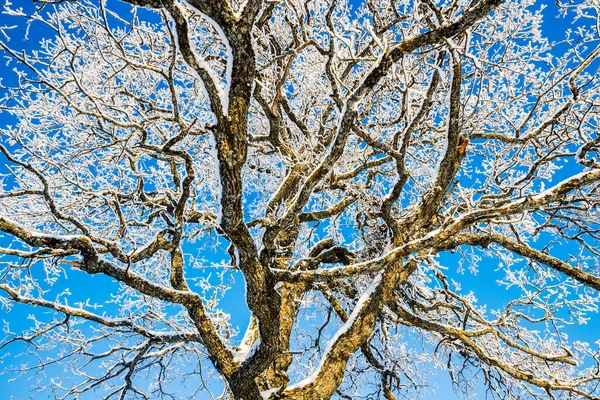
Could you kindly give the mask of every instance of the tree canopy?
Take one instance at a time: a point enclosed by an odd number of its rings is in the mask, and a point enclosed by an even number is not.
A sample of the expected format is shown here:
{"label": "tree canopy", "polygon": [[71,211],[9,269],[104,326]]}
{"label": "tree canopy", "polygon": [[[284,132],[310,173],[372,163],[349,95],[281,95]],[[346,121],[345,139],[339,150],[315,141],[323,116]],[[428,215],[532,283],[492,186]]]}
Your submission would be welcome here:
{"label": "tree canopy", "polygon": [[[599,106],[600,5],[597,0],[576,0],[555,5],[558,15],[571,25],[559,39],[547,40],[542,31],[544,6],[529,0],[276,0],[40,0],[24,5],[4,4],[0,46],[4,60],[1,94],[0,157],[3,161],[0,190],[0,301],[6,316],[0,359],[15,374],[37,374],[36,390],[61,398],[154,399],[197,398],[240,399],[415,398],[427,391],[432,367],[446,369],[457,391],[474,396],[474,376],[497,398],[600,398],[600,355],[598,345],[571,338],[572,329],[597,315],[600,289],[599,243],[600,167]],[[486,288],[506,288],[500,305],[487,305],[461,286],[467,282]],[[31,326],[12,329],[19,317],[9,309],[30,310]],[[497,268],[503,279],[481,280],[476,271]],[[45,373],[58,364],[63,369],[59,377]],[[41,34],[39,44],[20,40]],[[30,363],[17,362],[19,351]]]}

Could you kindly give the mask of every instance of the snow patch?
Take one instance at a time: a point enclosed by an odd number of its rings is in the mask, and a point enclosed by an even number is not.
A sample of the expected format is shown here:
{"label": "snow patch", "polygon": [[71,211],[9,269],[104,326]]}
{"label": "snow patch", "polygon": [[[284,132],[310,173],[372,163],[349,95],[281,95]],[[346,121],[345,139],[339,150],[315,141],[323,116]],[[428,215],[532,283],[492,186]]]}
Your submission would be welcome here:
{"label": "snow patch", "polygon": [[264,400],[268,400],[271,396],[272,395],[278,392],[281,388],[279,386],[278,388],[274,388],[264,391],[260,392],[261,395]]}

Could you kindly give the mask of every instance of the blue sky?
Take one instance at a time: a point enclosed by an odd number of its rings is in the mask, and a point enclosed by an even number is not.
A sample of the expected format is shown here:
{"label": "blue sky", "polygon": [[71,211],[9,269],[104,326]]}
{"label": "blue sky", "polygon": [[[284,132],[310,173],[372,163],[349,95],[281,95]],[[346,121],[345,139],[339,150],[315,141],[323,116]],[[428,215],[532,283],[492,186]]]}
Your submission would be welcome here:
{"label": "blue sky", "polygon": [[[477,275],[467,272],[460,276],[456,271],[458,255],[443,255],[443,263],[449,267],[448,275],[460,281],[463,286],[463,292],[473,291],[481,303],[488,304],[492,307],[501,307],[510,297],[505,288],[497,285],[496,281],[504,278],[504,272],[498,268],[498,260],[486,259],[481,263]],[[74,272],[68,285],[75,298],[89,295],[100,300],[117,287],[107,278],[99,276],[90,277],[78,272]],[[9,382],[11,375],[3,374],[0,378],[0,399],[13,397],[27,399],[27,398],[42,399],[47,396],[30,393],[30,386],[35,377]],[[223,299],[223,309],[239,311],[232,313],[232,323],[239,326],[242,334],[249,319],[244,307],[238,306],[243,300],[243,287],[239,274],[236,278],[237,286]],[[569,25],[564,19],[556,19],[556,5],[548,0],[543,28],[545,35],[552,40],[560,40]],[[9,315],[0,309],[0,318],[10,321],[12,330],[17,332],[28,325],[26,315],[33,312],[37,313],[41,311],[21,306],[15,306]],[[432,381],[440,387],[436,393],[426,396],[426,400],[441,399],[453,400],[458,398],[452,390],[447,374],[441,370]],[[600,319],[596,318],[586,325],[566,330],[571,334],[583,340],[596,341]],[[15,38],[11,43],[15,48],[34,49],[45,32],[34,30],[29,33],[29,41],[20,41],[18,33]],[[221,261],[218,254],[223,254],[223,247],[218,245],[213,252],[201,252],[207,260],[216,262]],[[2,62],[0,69],[4,85],[10,85],[12,80],[10,72]],[[0,25],[14,25],[14,18],[0,15]],[[22,362],[9,355],[3,362],[2,369],[10,363],[17,364]],[[12,123],[5,114],[0,114],[0,126]],[[484,388],[480,385],[476,398],[485,398]],[[52,290],[59,292],[68,286],[64,283],[60,283]],[[51,369],[47,371],[49,375],[60,375],[60,368]],[[6,170],[5,159],[0,159],[0,173]],[[19,352],[16,345],[5,350],[15,354]],[[191,248],[187,251],[191,254],[197,254],[199,250]],[[30,1],[22,1],[25,8],[30,7]],[[92,394],[89,399],[97,398]],[[213,234],[213,240],[217,239]]]}

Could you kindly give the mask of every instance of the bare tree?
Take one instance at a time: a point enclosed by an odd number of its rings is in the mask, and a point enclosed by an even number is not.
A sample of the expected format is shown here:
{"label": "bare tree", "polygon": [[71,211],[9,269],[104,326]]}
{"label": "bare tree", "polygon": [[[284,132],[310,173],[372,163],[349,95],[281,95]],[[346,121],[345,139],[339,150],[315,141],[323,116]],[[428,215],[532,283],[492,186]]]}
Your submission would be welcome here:
{"label": "bare tree", "polygon": [[[600,90],[595,76],[600,50],[600,4],[595,0],[558,4],[558,11],[576,22],[563,41],[551,43],[540,34],[542,10],[528,0],[369,0],[353,8],[344,0],[227,1],[223,0],[38,0],[32,14],[6,2],[0,47],[16,80],[5,88],[0,105],[7,122],[2,128],[0,151],[6,161],[0,195],[1,266],[0,300],[6,310],[20,303],[50,312],[33,314],[32,329],[14,333],[6,324],[1,358],[19,373],[42,372],[54,365],[62,365],[67,375],[40,379],[37,389],[64,398],[78,398],[92,391],[106,398],[234,398],[238,399],[415,398],[428,387],[427,369],[434,365],[447,369],[457,390],[472,395],[475,374],[497,398],[600,398],[600,354],[594,345],[569,339],[564,330],[597,312],[600,271],[598,259],[600,164],[598,160]],[[472,269],[500,266],[505,280],[479,284],[511,287],[502,309],[488,308],[461,288],[452,259]],[[232,307],[221,305],[228,289],[243,287],[250,319],[242,338],[231,318]],[[14,25],[45,35],[37,48],[21,51],[10,43]],[[8,349],[22,349],[38,361],[18,366]]]}

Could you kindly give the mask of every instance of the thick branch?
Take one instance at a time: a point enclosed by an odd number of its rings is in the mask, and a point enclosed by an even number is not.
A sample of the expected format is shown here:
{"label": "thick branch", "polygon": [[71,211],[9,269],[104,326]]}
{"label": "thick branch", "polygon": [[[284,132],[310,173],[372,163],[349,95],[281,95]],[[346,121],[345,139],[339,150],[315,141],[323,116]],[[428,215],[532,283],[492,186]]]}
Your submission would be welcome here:
{"label": "thick branch", "polygon": [[138,334],[159,343],[173,343],[181,341],[191,341],[200,342],[202,338],[195,333],[189,332],[168,332],[152,331],[135,324],[131,320],[110,318],[92,313],[81,308],[76,308],[50,301],[20,295],[18,291],[5,284],[0,284],[0,290],[4,291],[10,296],[12,300],[19,303],[42,307],[62,313],[68,316],[81,318],[108,327],[125,327]]}
{"label": "thick branch", "polygon": [[387,269],[378,276],[371,285],[370,289],[365,292],[358,301],[348,321],[342,326],[331,340],[328,351],[324,354],[318,369],[308,378],[290,387],[284,392],[285,398],[296,399],[307,399],[328,398],[335,392],[342,381],[344,376],[347,362],[354,352],[366,343],[373,331],[377,317],[380,313],[384,305],[392,299],[396,288],[408,278],[416,268],[416,263],[409,263],[404,265],[400,260],[389,265]]}
{"label": "thick branch", "polygon": [[455,245],[466,244],[472,246],[477,246],[486,247],[491,243],[495,243],[512,252],[528,259],[545,265],[581,283],[600,292],[600,277],[595,276],[571,265],[542,251],[537,250],[527,245],[514,242],[499,234],[492,233],[483,235],[477,234],[466,234],[458,235],[449,242]]}

